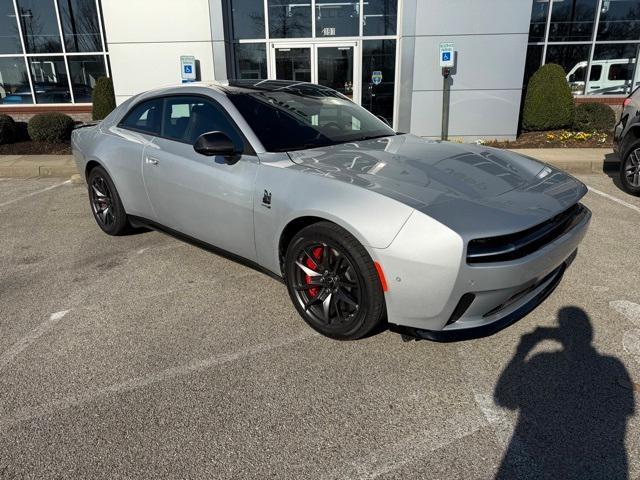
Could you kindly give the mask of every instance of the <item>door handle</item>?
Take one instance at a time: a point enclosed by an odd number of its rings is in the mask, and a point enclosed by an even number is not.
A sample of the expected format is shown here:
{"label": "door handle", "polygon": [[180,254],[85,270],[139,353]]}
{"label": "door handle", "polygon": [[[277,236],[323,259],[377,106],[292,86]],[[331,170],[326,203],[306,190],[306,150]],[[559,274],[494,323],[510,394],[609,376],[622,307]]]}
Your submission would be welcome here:
{"label": "door handle", "polygon": [[147,164],[154,165],[154,166],[159,164],[159,161],[156,159],[152,157],[146,157],[145,161]]}

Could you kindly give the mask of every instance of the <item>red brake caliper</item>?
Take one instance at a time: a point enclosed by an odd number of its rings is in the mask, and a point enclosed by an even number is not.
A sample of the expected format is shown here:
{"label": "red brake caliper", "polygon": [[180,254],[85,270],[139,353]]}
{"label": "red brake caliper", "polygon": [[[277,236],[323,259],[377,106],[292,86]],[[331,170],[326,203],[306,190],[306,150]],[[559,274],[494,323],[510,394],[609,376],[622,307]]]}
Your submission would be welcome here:
{"label": "red brake caliper", "polygon": [[[311,258],[307,258],[306,263],[307,267],[313,270],[317,269],[317,262],[321,261],[322,257],[322,247],[315,247],[312,251],[313,256],[316,261],[315,263]],[[319,291],[317,287],[315,287],[308,290],[309,296],[314,297],[318,295]],[[305,279],[306,283],[309,284],[311,283],[311,276],[307,275],[306,274]]]}

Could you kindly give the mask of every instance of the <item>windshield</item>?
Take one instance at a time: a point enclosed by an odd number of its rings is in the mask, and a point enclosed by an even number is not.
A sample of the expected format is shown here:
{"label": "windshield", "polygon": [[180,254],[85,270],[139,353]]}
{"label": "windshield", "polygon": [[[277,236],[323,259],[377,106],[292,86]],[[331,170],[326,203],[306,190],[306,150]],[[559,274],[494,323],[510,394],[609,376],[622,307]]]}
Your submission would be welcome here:
{"label": "windshield", "polygon": [[311,91],[289,87],[281,90],[261,91],[251,90],[229,94],[230,99],[256,134],[267,151],[275,152],[299,150],[394,135],[394,131],[383,122],[363,108],[358,106],[337,92],[328,89]]}

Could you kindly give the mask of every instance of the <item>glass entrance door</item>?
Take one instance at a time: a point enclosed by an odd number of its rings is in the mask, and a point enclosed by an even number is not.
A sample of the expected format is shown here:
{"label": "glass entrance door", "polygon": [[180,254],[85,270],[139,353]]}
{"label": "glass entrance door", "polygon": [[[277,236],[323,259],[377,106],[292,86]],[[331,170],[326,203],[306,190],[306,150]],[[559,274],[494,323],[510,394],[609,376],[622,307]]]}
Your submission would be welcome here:
{"label": "glass entrance door", "polygon": [[275,47],[274,58],[275,56],[275,79],[308,82],[312,82],[312,72],[311,47],[290,47]]}
{"label": "glass entrance door", "polygon": [[359,52],[358,42],[338,43],[331,43],[325,42],[316,44],[289,42],[274,42],[270,49],[270,71],[269,78],[315,83],[335,89],[356,102],[360,104],[360,80],[358,56]]}
{"label": "glass entrance door", "polygon": [[329,87],[340,92],[351,99],[354,99],[354,46],[317,46],[317,83],[321,85]]}

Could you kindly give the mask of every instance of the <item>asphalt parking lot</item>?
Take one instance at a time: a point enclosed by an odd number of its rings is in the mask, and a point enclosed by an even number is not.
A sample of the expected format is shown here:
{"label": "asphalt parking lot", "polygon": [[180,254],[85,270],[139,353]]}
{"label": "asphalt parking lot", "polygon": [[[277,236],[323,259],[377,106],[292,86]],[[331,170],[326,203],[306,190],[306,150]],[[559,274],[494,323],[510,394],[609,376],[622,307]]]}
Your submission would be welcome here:
{"label": "asphalt parking lot", "polygon": [[621,192],[606,174],[579,177],[594,190],[583,201],[593,212],[592,226],[575,260],[558,289],[532,314],[493,337],[460,343],[405,342],[388,331],[358,342],[336,342],[314,334],[296,314],[283,285],[262,273],[154,231],[115,239],[101,233],[90,214],[84,187],[52,179],[0,179],[0,479],[27,478],[314,478],[331,479],[354,478],[623,478],[640,479],[640,200]]}

